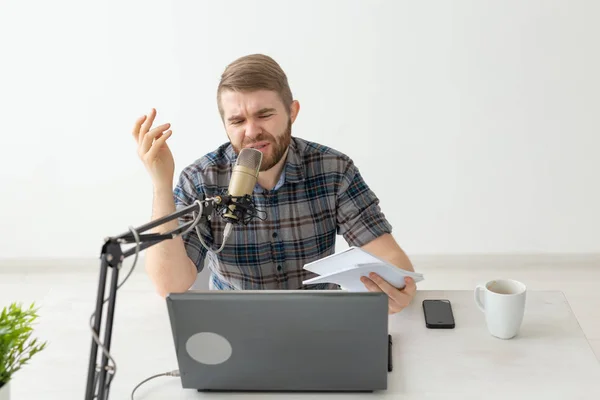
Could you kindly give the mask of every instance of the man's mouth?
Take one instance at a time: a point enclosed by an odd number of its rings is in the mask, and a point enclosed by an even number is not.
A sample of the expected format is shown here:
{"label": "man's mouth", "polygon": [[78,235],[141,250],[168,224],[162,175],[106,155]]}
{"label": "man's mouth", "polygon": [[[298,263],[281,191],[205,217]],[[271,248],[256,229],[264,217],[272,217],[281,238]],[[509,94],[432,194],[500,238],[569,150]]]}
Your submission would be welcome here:
{"label": "man's mouth", "polygon": [[261,143],[256,143],[249,146],[247,146],[247,147],[259,150],[266,148],[269,144],[269,142],[259,142]]}

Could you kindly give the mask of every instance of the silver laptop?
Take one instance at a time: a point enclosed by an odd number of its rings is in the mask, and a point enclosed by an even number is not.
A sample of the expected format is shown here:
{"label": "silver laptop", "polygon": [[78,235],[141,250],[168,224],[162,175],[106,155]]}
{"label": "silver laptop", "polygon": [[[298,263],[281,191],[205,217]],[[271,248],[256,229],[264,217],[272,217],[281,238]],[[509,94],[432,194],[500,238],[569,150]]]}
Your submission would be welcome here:
{"label": "silver laptop", "polygon": [[182,386],[200,391],[374,391],[387,389],[388,361],[388,299],[384,293],[331,291],[268,291],[192,291],[167,295],[167,303]]}

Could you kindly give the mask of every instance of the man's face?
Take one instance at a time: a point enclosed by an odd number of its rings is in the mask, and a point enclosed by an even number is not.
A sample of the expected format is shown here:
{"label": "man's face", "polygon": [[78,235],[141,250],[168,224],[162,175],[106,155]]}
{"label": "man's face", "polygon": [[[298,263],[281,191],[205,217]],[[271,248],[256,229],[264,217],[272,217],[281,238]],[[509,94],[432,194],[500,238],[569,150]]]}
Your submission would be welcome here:
{"label": "man's face", "polygon": [[221,95],[224,123],[228,137],[237,155],[244,148],[255,148],[264,153],[260,171],[265,171],[271,168],[279,162],[285,153],[291,140],[291,126],[296,116],[298,108],[297,101],[292,106],[292,110],[287,110],[276,92],[264,90],[249,92],[237,92],[226,90]]}

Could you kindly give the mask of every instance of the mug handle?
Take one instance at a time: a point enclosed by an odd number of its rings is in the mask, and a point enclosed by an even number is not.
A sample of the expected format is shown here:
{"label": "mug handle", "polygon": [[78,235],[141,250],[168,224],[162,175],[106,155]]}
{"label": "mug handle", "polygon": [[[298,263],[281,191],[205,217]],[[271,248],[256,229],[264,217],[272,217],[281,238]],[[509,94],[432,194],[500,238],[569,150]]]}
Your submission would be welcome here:
{"label": "mug handle", "polygon": [[478,284],[475,289],[474,294],[475,302],[479,308],[482,312],[485,312],[485,307],[483,303],[481,302],[480,295],[481,291],[485,289],[485,286],[480,284]]}

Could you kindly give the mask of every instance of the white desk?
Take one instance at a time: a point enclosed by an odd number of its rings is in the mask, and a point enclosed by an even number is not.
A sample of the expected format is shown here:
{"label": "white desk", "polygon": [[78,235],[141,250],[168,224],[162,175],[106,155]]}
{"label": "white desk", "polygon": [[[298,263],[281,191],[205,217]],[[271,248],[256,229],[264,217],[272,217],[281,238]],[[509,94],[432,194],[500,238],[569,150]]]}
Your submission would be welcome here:
{"label": "white desk", "polygon": [[[389,376],[389,390],[380,393],[366,394],[213,393],[207,394],[181,388],[179,378],[163,377],[151,380],[138,389],[135,399],[218,399],[309,398],[457,399],[600,399],[600,364],[596,358],[565,298],[561,292],[528,292],[526,312],[520,336],[506,342],[492,337],[486,331],[483,315],[474,303],[472,291],[419,291],[414,303],[400,314],[390,317],[390,331],[394,339],[393,353],[394,371]],[[83,399],[91,337],[86,323],[93,308],[93,292],[88,303],[77,303],[67,294],[53,304],[46,304],[45,321],[52,320],[52,330],[46,326],[38,335],[55,338],[48,351],[15,377],[13,385],[13,398],[17,400],[42,399]],[[118,300],[113,339],[113,353],[117,361],[118,371],[111,389],[111,399],[128,399],[133,388],[146,377],[177,368],[166,307],[162,300],[147,292],[122,290]],[[452,302],[456,323],[455,330],[429,330],[424,325],[421,303],[424,298],[446,298]]]}

